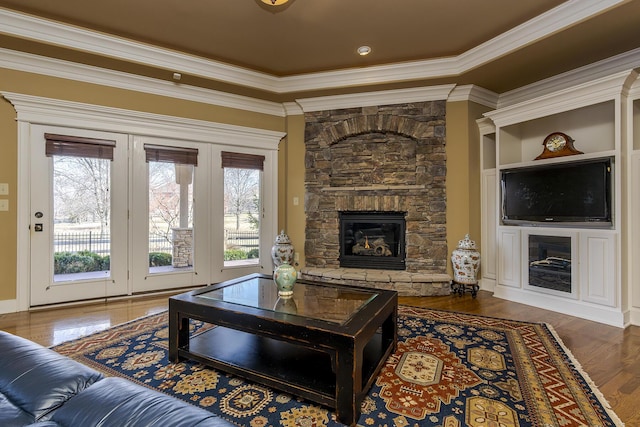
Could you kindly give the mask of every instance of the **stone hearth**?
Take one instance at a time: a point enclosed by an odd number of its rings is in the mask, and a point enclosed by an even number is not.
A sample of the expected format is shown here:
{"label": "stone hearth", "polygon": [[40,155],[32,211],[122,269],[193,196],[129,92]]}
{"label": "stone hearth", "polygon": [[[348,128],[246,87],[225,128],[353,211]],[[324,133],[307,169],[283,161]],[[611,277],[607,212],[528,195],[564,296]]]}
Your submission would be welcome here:
{"label": "stone hearth", "polygon": [[412,273],[404,271],[345,268],[344,268],[302,268],[301,273],[301,278],[305,279],[337,284],[345,284],[378,289],[396,290],[400,296],[438,296],[450,294],[451,277],[447,274],[435,274]]}
{"label": "stone hearth", "polygon": [[[418,103],[347,109],[305,113],[306,128],[305,133],[306,156],[305,160],[306,268],[301,272],[304,277],[343,280],[348,276],[351,283],[374,287],[386,283],[385,287],[401,286],[402,294],[419,295],[440,295],[449,291],[447,271],[448,255],[446,240],[446,209],[445,100]],[[404,212],[406,221],[406,271],[356,269],[340,269],[339,212]],[[348,274],[339,279],[325,275]],[[429,289],[424,283],[433,283],[433,289]],[[367,275],[364,280],[357,279],[362,274]],[[407,284],[414,284],[409,292]]]}

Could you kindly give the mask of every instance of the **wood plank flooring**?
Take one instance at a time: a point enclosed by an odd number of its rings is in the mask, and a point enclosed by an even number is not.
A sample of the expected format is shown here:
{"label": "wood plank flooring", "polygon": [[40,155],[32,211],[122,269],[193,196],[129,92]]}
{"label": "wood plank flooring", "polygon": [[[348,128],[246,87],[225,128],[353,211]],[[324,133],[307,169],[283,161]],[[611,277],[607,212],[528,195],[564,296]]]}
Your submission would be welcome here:
{"label": "wood plank flooring", "polygon": [[[640,327],[634,326],[622,329],[495,298],[488,292],[480,291],[476,299],[472,299],[470,295],[437,297],[400,297],[400,304],[463,312],[525,321],[549,323],[598,387],[627,427],[640,426],[640,412],[637,405],[640,400]],[[167,294],[160,296],[149,296],[41,310],[0,315],[0,329],[25,337],[46,346],[54,345],[150,314],[167,309]]]}

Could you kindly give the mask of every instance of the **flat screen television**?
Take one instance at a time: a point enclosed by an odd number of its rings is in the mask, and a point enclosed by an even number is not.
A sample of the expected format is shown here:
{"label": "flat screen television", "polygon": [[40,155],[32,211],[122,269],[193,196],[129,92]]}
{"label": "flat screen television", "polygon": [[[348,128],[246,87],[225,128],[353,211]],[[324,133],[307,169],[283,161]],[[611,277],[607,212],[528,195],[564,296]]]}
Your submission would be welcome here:
{"label": "flat screen television", "polygon": [[506,224],[519,225],[517,224],[546,225],[553,224],[569,226],[608,227],[612,225],[612,172],[613,162],[612,158],[601,159],[501,170],[501,179],[502,223]]}

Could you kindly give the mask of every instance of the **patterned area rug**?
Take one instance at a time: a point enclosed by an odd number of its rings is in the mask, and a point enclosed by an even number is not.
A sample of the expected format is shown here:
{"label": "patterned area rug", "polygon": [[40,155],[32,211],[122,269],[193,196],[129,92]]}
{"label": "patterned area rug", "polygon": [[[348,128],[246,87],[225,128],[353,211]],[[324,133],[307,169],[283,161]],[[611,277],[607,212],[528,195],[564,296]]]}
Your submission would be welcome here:
{"label": "patterned area rug", "polygon": [[[363,403],[359,426],[407,427],[411,426],[470,427],[623,426],[617,416],[611,411],[599,392],[579,367],[548,325],[522,322],[400,305],[398,322],[399,348],[389,359]],[[121,376],[207,409],[239,426],[263,427],[315,427],[340,425],[329,409],[206,367],[194,362],[167,363],[168,331],[166,312],[133,321],[53,348],[110,376]],[[212,326],[193,321],[191,328],[196,334]]]}

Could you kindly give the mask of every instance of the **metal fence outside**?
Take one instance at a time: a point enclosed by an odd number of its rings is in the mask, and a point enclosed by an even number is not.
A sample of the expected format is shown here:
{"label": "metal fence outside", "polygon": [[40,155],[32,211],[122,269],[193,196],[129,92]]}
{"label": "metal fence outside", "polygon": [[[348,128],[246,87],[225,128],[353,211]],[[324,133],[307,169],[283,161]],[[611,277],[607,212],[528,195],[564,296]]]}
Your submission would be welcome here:
{"label": "metal fence outside", "polygon": [[259,233],[257,230],[245,231],[241,231],[231,230],[225,229],[225,249],[241,249],[248,253],[252,249],[259,249]]}
{"label": "metal fence outside", "polygon": [[[105,255],[110,253],[110,245],[111,241],[109,233],[104,233],[88,231],[89,232],[76,232],[54,233],[54,253],[67,252],[74,253],[84,251]],[[234,248],[241,249],[247,252],[252,249],[259,247],[259,234],[257,230],[245,231],[225,230],[225,248]],[[172,253],[172,243],[168,241],[163,235],[152,235],[149,236],[149,252],[157,252]]]}

